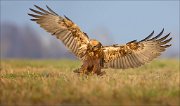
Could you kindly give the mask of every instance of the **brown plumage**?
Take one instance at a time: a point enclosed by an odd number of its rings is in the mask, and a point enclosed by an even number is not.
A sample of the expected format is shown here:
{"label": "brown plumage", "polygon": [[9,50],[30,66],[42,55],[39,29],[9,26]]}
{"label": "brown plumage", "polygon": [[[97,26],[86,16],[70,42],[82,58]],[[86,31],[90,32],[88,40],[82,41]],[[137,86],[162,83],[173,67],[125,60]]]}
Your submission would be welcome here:
{"label": "brown plumage", "polygon": [[145,63],[149,62],[158,56],[164,51],[165,51],[167,47],[172,46],[167,44],[172,38],[167,39],[167,38],[170,34],[170,33],[165,36],[160,38],[160,36],[163,34],[164,28],[157,36],[153,37],[154,31],[147,37],[144,39],[140,41],[132,40],[134,41],[129,42],[124,45],[117,45],[119,44],[108,46],[104,46],[98,41],[94,39],[89,39],[86,33],[85,33],[74,23],[71,20],[65,16],[64,17],[60,16],[52,10],[47,6],[48,11],[41,8],[35,5],[35,7],[39,10],[29,9],[33,12],[37,14],[27,14],[33,17],[32,21],[34,21],[38,24],[44,29],[48,32],[50,33],[58,39],[59,39],[64,43],[66,47],[70,49],[72,53],[74,53],[79,59],[83,61],[83,66],[75,72],[81,73],[102,75],[101,68],[117,68],[122,69],[133,68],[138,67],[145,64]]}

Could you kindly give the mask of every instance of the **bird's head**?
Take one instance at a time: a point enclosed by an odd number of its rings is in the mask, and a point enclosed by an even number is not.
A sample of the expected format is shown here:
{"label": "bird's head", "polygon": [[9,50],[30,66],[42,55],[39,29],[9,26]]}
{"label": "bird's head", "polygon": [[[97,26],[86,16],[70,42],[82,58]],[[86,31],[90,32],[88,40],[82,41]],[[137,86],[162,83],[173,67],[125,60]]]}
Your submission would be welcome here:
{"label": "bird's head", "polygon": [[94,51],[101,49],[102,45],[99,41],[92,39],[91,41],[90,39],[89,45],[90,49]]}

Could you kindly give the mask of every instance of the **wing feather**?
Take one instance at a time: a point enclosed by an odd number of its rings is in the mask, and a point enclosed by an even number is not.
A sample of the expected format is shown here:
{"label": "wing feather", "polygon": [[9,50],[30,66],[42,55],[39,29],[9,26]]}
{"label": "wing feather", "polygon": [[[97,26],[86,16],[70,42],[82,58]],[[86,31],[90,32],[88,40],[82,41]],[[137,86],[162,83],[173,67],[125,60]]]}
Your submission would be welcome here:
{"label": "wing feather", "polygon": [[68,41],[66,45],[66,46],[70,48],[70,44],[72,43],[73,39],[74,38],[70,36]]}
{"label": "wing feather", "polygon": [[[47,6],[47,10],[44,9],[38,6],[34,5],[35,6],[37,10],[33,9],[30,8],[31,11],[35,13],[36,14],[27,14],[32,17],[33,17],[32,21],[34,21],[38,24],[44,29],[48,32],[55,36],[63,42],[67,48],[69,48],[75,55],[81,59],[83,59],[84,54],[87,49],[87,44],[89,43],[89,39],[87,35],[87,34],[80,30],[80,28],[68,18],[65,15],[64,17],[60,16]],[[78,49],[81,48],[82,48],[83,46],[83,49]]]}
{"label": "wing feather", "polygon": [[123,67],[123,65],[122,58],[119,58],[119,66],[122,67]]}
{"label": "wing feather", "polygon": [[154,30],[151,34],[139,42],[145,41],[152,37],[154,33]]}
{"label": "wing feather", "polygon": [[158,35],[151,39],[149,40],[154,40],[158,38],[163,34],[164,30],[164,27],[163,29]]}
{"label": "wing feather", "polygon": [[72,41],[69,46],[69,47],[74,53],[73,45],[75,44],[75,40],[72,40]]}
{"label": "wing feather", "polygon": [[131,68],[133,68],[134,65],[133,64],[130,58],[130,55],[128,53],[127,58],[127,59]]}
{"label": "wing feather", "polygon": [[119,65],[119,59],[115,60],[117,61],[116,64],[117,67],[121,67]]}
{"label": "wing feather", "polygon": [[52,13],[53,13],[53,14],[58,16],[58,14],[53,11],[53,10],[46,5],[47,9]]}
{"label": "wing feather", "polygon": [[127,60],[127,56],[124,56],[125,64],[125,68],[130,67],[129,62]]}
{"label": "wing feather", "polygon": [[[153,37],[152,36],[154,33],[154,31],[147,37],[145,39],[141,40],[138,42],[135,40],[131,41],[124,45],[119,45],[105,46],[102,48],[104,53],[104,57],[105,65],[106,66],[113,68],[119,68],[124,69],[138,67],[153,60],[155,58],[161,55],[162,52],[166,50],[166,48],[170,47],[172,45],[170,44],[166,44],[169,43],[172,39],[173,38],[166,39],[169,37],[170,33],[163,37],[161,37],[164,31],[164,27],[163,29],[157,36]],[[162,38],[159,38],[160,37]]]}
{"label": "wing feather", "polygon": [[128,55],[127,58],[130,63],[131,68],[132,68],[137,65],[132,61],[134,60],[131,55]]}
{"label": "wing feather", "polygon": [[122,59],[122,67],[124,70],[125,66],[125,62],[124,57],[120,58]]}
{"label": "wing feather", "polygon": [[137,67],[142,64],[144,63],[142,59],[139,57],[138,59],[138,55],[137,55],[134,53],[133,53],[130,55],[134,58],[133,59],[132,61],[137,64],[134,66]]}

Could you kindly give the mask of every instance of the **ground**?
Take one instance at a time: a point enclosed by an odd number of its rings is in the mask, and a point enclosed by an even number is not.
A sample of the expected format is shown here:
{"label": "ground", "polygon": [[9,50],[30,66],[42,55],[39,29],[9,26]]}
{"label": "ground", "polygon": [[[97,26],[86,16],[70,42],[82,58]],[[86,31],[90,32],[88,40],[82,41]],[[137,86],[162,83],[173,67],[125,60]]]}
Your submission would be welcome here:
{"label": "ground", "polygon": [[78,75],[74,73],[73,74],[73,70],[80,67],[81,63],[76,60],[25,60],[20,60],[12,59],[10,60],[1,60],[0,89],[0,105],[4,106],[13,105],[25,106],[42,105],[79,105],[83,105],[88,104],[101,106],[106,105],[143,105],[147,104],[154,105],[163,105],[167,106],[172,105],[180,105],[180,100],[179,102],[180,95],[179,82],[180,84],[179,60],[173,59],[159,59],[155,60],[148,64],[139,68],[133,69],[124,70],[118,69],[106,69],[106,75],[102,76],[95,76],[97,75],[89,76]]}

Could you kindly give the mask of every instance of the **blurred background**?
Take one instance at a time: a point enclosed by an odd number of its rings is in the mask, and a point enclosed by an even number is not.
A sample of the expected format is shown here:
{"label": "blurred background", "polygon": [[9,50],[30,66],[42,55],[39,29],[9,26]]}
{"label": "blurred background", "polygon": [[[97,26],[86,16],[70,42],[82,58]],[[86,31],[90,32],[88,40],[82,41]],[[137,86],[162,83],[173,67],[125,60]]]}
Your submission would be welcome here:
{"label": "blurred background", "polygon": [[28,8],[34,8],[34,4],[39,6],[43,8],[47,5],[53,10],[60,15],[65,15],[68,17],[78,25],[79,25],[82,30],[88,34],[90,38],[94,38],[100,41],[105,45],[118,44],[123,44],[130,41],[135,39],[140,40],[144,38],[150,34],[154,30],[157,35],[164,27],[165,29],[164,35],[170,32],[173,38],[172,45],[160,58],[175,58],[179,57],[179,17],[179,1],[37,1],[1,1],[1,15],[0,19],[1,29],[0,53],[2,59],[11,58],[35,58],[39,59],[44,58],[68,58],[75,59],[74,55],[69,52],[61,42],[41,28],[35,23],[29,20],[32,18],[26,14],[31,12]]}

